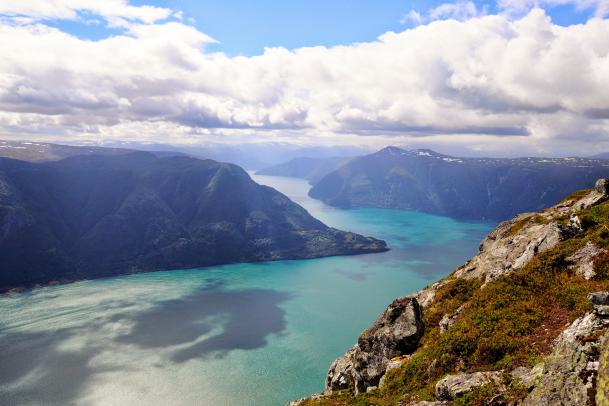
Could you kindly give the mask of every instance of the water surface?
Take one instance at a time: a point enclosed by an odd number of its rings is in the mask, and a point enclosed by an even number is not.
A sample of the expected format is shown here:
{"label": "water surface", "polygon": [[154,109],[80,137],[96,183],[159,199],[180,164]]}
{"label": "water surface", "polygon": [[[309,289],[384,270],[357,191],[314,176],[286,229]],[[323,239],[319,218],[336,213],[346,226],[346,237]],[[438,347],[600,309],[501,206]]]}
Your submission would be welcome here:
{"label": "water surface", "polygon": [[189,270],[177,270],[103,279],[38,289],[31,292],[0,296],[0,404],[5,405],[278,405],[323,389],[323,380],[330,362],[356,342],[357,337],[395,297],[414,292],[446,274],[474,253],[480,240],[492,227],[487,224],[473,224],[421,213],[375,209],[338,210],[308,198],[306,182],[289,178],[254,176],[258,182],[274,186],[305,207],[313,215],[331,226],[385,239],[393,250],[385,253],[346,257],[231,265]]}

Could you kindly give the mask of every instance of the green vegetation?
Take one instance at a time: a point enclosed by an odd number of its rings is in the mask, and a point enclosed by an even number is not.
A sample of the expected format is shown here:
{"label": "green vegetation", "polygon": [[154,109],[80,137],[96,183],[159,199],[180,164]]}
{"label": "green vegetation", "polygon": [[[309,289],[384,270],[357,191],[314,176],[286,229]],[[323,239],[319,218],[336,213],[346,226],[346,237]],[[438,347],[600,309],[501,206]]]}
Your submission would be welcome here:
{"label": "green vegetation", "polygon": [[[432,304],[425,309],[426,332],[421,342],[421,346],[404,366],[388,373],[385,386],[381,389],[353,397],[345,392],[306,404],[392,405],[401,400],[432,400],[436,382],[448,374],[502,369],[509,370],[519,366],[532,366],[551,350],[552,341],[574,320],[593,309],[587,298],[588,293],[609,289],[609,254],[603,255],[596,259],[594,264],[597,275],[594,280],[586,280],[574,273],[567,258],[591,240],[603,248],[609,248],[609,201],[580,213],[580,219],[585,219],[584,231],[560,243],[552,249],[538,255],[523,268],[490,282],[481,290],[481,280],[451,279],[439,289]],[[455,401],[455,405],[485,405],[492,399],[495,404],[507,403],[525,397],[526,391],[513,384],[499,399],[490,388],[482,387]],[[447,332],[441,334],[438,323],[444,314],[452,314],[463,305],[457,320]],[[527,217],[522,225],[516,223],[513,227],[522,227],[535,218]]]}

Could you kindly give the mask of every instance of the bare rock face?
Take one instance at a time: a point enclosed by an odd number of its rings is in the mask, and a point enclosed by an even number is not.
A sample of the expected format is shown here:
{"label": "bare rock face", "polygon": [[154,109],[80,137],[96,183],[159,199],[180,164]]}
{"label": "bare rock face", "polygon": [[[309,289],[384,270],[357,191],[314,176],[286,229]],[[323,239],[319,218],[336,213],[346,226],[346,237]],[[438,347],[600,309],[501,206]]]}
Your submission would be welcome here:
{"label": "bare rock face", "polygon": [[537,214],[528,213],[517,217],[513,220],[502,223],[482,241],[479,254],[455,271],[455,276],[460,277],[473,278],[484,277],[487,283],[496,278],[509,272],[520,268],[528,263],[535,255],[553,247],[562,240],[562,231],[557,222],[551,221],[547,224],[532,224],[515,231],[519,223],[534,219]]}
{"label": "bare rock face", "polygon": [[578,275],[584,276],[584,278],[588,280],[593,278],[596,274],[594,270],[593,260],[599,255],[602,254],[606,251],[600,248],[594,242],[589,241],[586,245],[566,259],[574,264],[571,266]]}
{"label": "bare rock face", "polygon": [[488,385],[493,385],[497,392],[505,391],[505,386],[502,371],[490,371],[488,372],[478,372],[466,374],[459,374],[446,376],[436,384],[435,391],[436,398],[442,400],[453,400],[477,388]]}
{"label": "bare rock face", "polygon": [[328,372],[326,379],[326,388],[331,391],[334,391],[347,389],[351,389],[355,387],[356,379],[359,375],[354,366],[356,362],[356,353],[359,347],[355,346],[348,350],[343,356],[336,359],[332,364]]}
{"label": "bare rock face", "polygon": [[386,372],[391,359],[409,354],[415,351],[424,332],[423,316],[421,308],[416,299],[412,297],[403,297],[392,302],[381,316],[359,337],[358,344],[352,348],[343,356],[334,361],[330,368],[326,380],[326,392],[347,389],[352,390],[356,393],[364,392],[370,387],[378,386],[381,379]]}

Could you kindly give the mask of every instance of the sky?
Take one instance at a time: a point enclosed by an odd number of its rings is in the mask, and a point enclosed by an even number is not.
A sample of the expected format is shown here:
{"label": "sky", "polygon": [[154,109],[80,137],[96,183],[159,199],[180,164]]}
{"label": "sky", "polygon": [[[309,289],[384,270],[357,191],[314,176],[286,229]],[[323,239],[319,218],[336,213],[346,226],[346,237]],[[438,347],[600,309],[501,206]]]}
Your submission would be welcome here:
{"label": "sky", "polygon": [[589,155],[609,149],[609,0],[554,0],[440,1],[408,0],[346,1],[297,0],[281,2],[266,0],[180,1],[174,0],[3,0],[0,4],[0,138],[79,143],[127,141],[198,145],[277,142],[299,145],[409,145],[498,156],[531,155]]}

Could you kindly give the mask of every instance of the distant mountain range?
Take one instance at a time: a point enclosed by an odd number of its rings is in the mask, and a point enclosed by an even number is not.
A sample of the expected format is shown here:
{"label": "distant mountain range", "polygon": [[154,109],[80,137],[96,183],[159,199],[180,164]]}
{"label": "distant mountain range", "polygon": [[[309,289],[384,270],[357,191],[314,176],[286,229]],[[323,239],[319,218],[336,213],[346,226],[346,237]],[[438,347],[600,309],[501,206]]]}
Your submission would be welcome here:
{"label": "distant mountain range", "polygon": [[[74,156],[83,155],[121,155],[135,152],[139,150],[124,148],[111,148],[95,146],[77,146],[38,142],[14,141],[0,140],[0,157],[10,158],[32,162],[37,162],[54,161]],[[182,156],[186,154],[178,151],[154,151],[153,154],[160,157],[167,156]]]}
{"label": "distant mountain range", "polygon": [[352,157],[339,157],[317,158],[301,157],[292,159],[286,162],[257,171],[256,174],[260,175],[275,176],[282,176],[306,179],[312,184],[316,183],[329,173],[335,170],[339,167],[353,159]]}
{"label": "distant mountain range", "polygon": [[176,145],[153,143],[127,142],[108,142],[101,145],[82,145],[76,146],[30,141],[18,141],[0,140],[0,157],[6,157],[31,161],[42,161],[55,160],[77,155],[103,154],[104,155],[138,151],[146,151],[161,156],[186,155],[202,159],[211,159],[222,162],[232,163],[250,170],[258,170],[283,163],[288,160],[305,156],[311,156],[321,159],[337,157],[347,157],[358,156],[372,152],[369,148],[354,146],[296,146],[292,144],[275,142],[242,144],[212,144]]}
{"label": "distant mountain range", "polygon": [[539,210],[555,203],[564,196],[576,190],[592,187],[596,179],[609,176],[609,160],[578,158],[528,158],[506,159],[484,158],[460,158],[440,154],[430,150],[406,150],[394,147],[387,147],[378,152],[351,160],[315,183],[309,193],[311,197],[322,200],[328,204],[344,208],[355,207],[372,207],[420,211],[466,219],[498,221],[508,219],[521,212]]}
{"label": "distant mountain range", "polygon": [[76,156],[52,162],[36,163],[0,157],[0,290],[32,284],[81,279],[152,270],[195,267],[236,262],[305,258],[384,251],[388,248],[383,241],[330,228],[311,216],[302,208],[274,189],[254,183],[244,170],[234,165],[181,156],[161,157],[151,153],[122,151],[102,151],[105,155]]}

